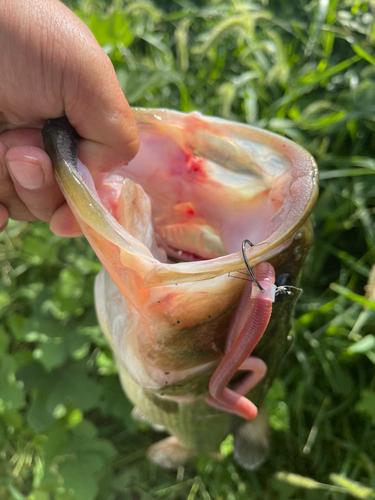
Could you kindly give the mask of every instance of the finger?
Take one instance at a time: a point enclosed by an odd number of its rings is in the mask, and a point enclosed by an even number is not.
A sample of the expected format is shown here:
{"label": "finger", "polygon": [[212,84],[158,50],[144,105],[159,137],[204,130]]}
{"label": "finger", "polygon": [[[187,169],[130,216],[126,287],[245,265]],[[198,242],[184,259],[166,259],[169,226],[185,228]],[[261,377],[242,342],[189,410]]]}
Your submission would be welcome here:
{"label": "finger", "polygon": [[37,129],[11,129],[0,134],[0,203],[2,203],[7,207],[10,218],[15,220],[34,221],[37,217],[31,213],[27,206],[19,197],[9,172],[5,157],[8,149],[17,146],[25,145],[34,146],[39,148],[43,148],[43,143],[41,131]]}
{"label": "finger", "polygon": [[36,147],[40,149],[44,149],[43,140],[42,136],[41,129],[25,128],[17,128],[8,130],[1,133],[1,142],[9,148],[20,146],[32,146]]}
{"label": "finger", "polygon": [[[119,84],[111,62],[98,45],[92,58],[97,60],[95,75],[93,71],[92,61],[83,61],[82,66],[86,79],[75,89],[71,87],[77,83],[74,78],[70,79],[67,94],[65,112],[77,132],[81,137],[79,144],[79,156],[82,162],[89,167],[94,177],[97,172],[109,171],[130,161],[135,155],[138,150],[139,144],[138,132],[133,115]],[[22,145],[33,146],[44,149],[41,130],[36,128],[21,128],[6,131],[1,134],[1,141],[10,148]],[[69,106],[71,98],[74,102],[73,107]]]}
{"label": "finger", "polygon": [[33,221],[35,218],[28,209],[24,203],[19,197],[16,191],[11,177],[8,170],[5,157],[8,151],[8,147],[0,141],[0,203],[6,208],[9,215],[12,219],[16,220]]}
{"label": "finger", "polygon": [[64,237],[74,237],[82,235],[82,231],[69,206],[65,203],[60,207],[59,207],[53,215],[51,219],[50,226],[51,231],[56,235]]}
{"label": "finger", "polygon": [[5,206],[1,205],[0,206],[0,232],[4,231],[6,229],[9,217],[9,215],[8,211]]}
{"label": "finger", "polygon": [[82,162],[89,167],[94,175],[99,172],[112,170],[118,166],[129,162],[135,155],[139,147],[139,139],[136,124],[132,113],[119,84],[112,63],[99,47],[87,54],[82,59],[79,86],[74,90],[71,85],[72,81],[68,82],[64,89],[66,115],[82,139],[79,145],[79,156]]}
{"label": "finger", "polygon": [[[3,83],[11,97],[7,96],[5,118],[5,122],[22,126],[43,126],[44,120],[61,116],[65,113],[83,140],[80,146],[80,158],[94,172],[111,170],[121,164],[126,163],[134,156],[138,148],[138,134],[133,116],[119,84],[112,64],[86,25],[70,10],[58,0],[20,0],[16,2],[0,2],[0,19],[5,18],[0,35],[0,40],[5,47],[2,53]],[[14,80],[25,88],[26,92],[15,92]],[[12,54],[19,54],[16,66]],[[21,20],[24,30],[19,28]],[[33,8],[27,8],[32,4]]]}
{"label": "finger", "polygon": [[27,207],[30,212],[37,218],[44,221],[50,221],[53,214],[64,202],[64,197],[54,177],[50,158],[44,151],[36,147],[24,146],[10,148],[5,155],[6,163],[16,191],[19,197]]}

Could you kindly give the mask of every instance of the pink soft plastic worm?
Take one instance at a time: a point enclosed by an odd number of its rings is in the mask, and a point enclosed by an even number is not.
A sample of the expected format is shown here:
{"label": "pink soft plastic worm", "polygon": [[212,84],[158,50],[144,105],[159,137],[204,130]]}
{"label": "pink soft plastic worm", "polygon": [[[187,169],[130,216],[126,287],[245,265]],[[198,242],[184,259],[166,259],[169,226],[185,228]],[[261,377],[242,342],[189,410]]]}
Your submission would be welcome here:
{"label": "pink soft plastic worm", "polygon": [[[253,270],[256,278],[263,290],[259,289],[253,282],[246,283],[243,293],[228,332],[224,357],[212,376],[209,385],[210,396],[206,400],[211,406],[239,416],[245,419],[254,419],[257,415],[257,408],[251,401],[244,397],[265,375],[267,368],[265,363],[258,358],[250,356],[252,352],[264,333],[270,320],[275,293],[275,271],[271,264],[265,262],[257,265]],[[238,370],[245,370],[251,372],[230,389],[226,386]]]}

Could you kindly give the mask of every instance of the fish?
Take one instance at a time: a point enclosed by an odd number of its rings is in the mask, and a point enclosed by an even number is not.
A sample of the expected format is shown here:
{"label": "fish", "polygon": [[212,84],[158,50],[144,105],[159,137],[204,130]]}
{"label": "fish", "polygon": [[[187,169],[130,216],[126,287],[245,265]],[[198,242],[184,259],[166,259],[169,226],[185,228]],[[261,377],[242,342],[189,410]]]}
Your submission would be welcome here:
{"label": "fish", "polygon": [[[269,431],[264,399],[277,374],[279,366],[290,345],[294,306],[301,292],[298,286],[298,276],[313,241],[313,232],[310,215],[318,195],[318,171],[313,157],[299,145],[274,133],[251,126],[193,112],[186,114],[174,110],[133,108],[140,136],[140,150],[132,161],[107,174],[94,178],[78,158],[78,137],[66,117],[49,120],[43,128],[45,150],[51,158],[56,178],[85,236],[103,265],[95,283],[95,303],[99,324],[112,350],[124,392],[134,406],[133,417],[171,435],[153,444],[146,455],[163,468],[175,469],[191,458],[201,454],[220,459],[220,445],[229,434],[233,434],[234,458],[244,469],[253,470],[265,460],[269,446]],[[266,311],[265,319],[245,347],[242,332],[259,324],[259,309]],[[254,380],[258,367],[260,375]]]}

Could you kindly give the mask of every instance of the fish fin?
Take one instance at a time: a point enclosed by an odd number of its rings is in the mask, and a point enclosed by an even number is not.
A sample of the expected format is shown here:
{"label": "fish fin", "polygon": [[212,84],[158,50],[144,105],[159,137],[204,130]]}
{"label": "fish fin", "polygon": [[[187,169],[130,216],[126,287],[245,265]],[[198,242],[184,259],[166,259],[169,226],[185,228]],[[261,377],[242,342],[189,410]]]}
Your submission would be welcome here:
{"label": "fish fin", "polygon": [[244,420],[237,417],[233,418],[232,431],[234,439],[234,457],[236,462],[243,468],[247,470],[253,470],[260,466],[266,458],[269,448],[269,434],[268,415],[265,408],[261,407],[256,418],[251,420]]}
{"label": "fish fin", "polygon": [[155,431],[159,432],[163,432],[167,429],[163,426],[158,424],[153,423],[138,407],[134,407],[132,411],[131,412],[131,418],[135,421],[146,423],[150,425]]}
{"label": "fish fin", "polygon": [[147,454],[148,459],[164,469],[175,470],[182,465],[183,465],[196,454],[183,446],[175,436],[171,436],[156,443],[149,447]]}

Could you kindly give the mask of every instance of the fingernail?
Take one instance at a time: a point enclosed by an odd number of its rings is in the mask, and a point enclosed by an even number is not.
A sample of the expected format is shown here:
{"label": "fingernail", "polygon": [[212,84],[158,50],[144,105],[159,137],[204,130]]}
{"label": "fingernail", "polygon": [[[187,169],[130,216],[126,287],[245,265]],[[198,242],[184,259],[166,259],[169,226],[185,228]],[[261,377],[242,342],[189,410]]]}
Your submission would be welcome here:
{"label": "fingernail", "polygon": [[72,232],[66,232],[53,229],[55,230],[53,230],[50,228],[54,235],[57,236],[64,238],[73,238],[77,237],[82,236],[82,231]]}
{"label": "fingernail", "polygon": [[42,168],[40,164],[31,163],[15,161],[8,161],[8,167],[11,173],[11,174],[20,186],[26,189],[33,190],[38,189],[42,187],[45,181],[44,173]]}

